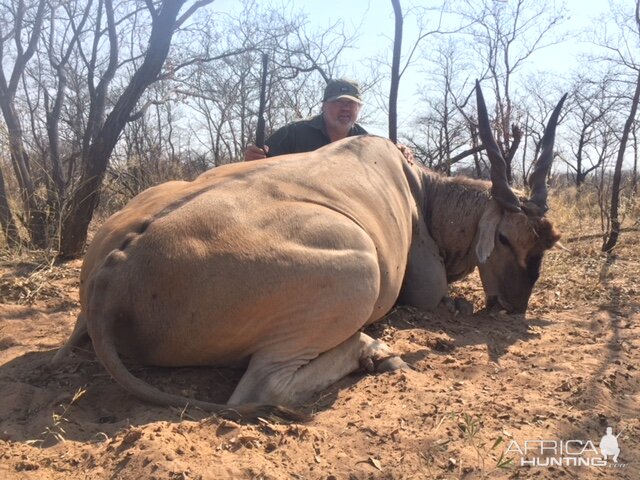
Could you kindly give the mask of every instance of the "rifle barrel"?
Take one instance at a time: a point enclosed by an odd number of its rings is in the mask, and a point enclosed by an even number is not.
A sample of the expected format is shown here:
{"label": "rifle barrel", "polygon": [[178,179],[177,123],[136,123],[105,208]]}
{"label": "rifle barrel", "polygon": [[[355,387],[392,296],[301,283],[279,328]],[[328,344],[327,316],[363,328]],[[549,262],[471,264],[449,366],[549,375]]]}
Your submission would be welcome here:
{"label": "rifle barrel", "polygon": [[265,138],[265,122],[264,115],[266,104],[266,87],[268,68],[268,54],[262,54],[262,71],[261,80],[260,99],[256,132],[255,145],[263,149]]}

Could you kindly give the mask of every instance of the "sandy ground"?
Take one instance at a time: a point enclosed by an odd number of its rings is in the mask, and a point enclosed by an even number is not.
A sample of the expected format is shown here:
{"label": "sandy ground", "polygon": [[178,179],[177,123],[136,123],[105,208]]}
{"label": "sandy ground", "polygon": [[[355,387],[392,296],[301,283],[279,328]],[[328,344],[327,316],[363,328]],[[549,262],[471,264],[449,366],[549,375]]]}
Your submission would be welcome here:
{"label": "sandy ground", "polygon": [[[640,479],[640,285],[640,233],[625,233],[617,255],[611,259],[598,252],[599,239],[567,243],[575,254],[554,250],[546,257],[544,271],[525,319],[484,312],[465,317],[444,310],[428,314],[406,308],[398,308],[368,332],[387,341],[415,370],[378,375],[354,374],[316,396],[302,409],[313,416],[307,424],[287,424],[266,420],[246,425],[211,417],[195,409],[182,410],[151,406],[134,399],[114,383],[95,358],[90,345],[54,370],[48,363],[71,330],[76,318],[79,262],[60,266],[37,266],[32,262],[4,262],[0,274],[0,479],[112,478],[117,479],[433,479],[525,478],[530,479]],[[132,367],[137,375],[166,390],[224,403],[242,373],[234,370],[199,368],[165,369]],[[621,451],[617,464],[592,465],[602,458],[596,449],[608,425],[612,427]],[[482,289],[475,276],[455,288],[481,308]],[[537,440],[546,440],[543,453]],[[590,466],[571,465],[582,460]]]}

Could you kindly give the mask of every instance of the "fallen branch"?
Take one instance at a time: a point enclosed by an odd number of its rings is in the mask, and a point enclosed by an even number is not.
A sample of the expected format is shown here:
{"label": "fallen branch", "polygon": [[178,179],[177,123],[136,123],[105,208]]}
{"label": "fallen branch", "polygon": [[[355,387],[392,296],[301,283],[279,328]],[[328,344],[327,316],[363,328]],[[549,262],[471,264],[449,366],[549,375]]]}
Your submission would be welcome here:
{"label": "fallen branch", "polygon": [[[602,233],[581,235],[574,237],[569,238],[564,241],[564,243],[572,243],[581,241],[585,240],[602,239],[606,233],[602,231]],[[628,227],[620,229],[620,233],[631,232],[640,232],[640,227]]]}

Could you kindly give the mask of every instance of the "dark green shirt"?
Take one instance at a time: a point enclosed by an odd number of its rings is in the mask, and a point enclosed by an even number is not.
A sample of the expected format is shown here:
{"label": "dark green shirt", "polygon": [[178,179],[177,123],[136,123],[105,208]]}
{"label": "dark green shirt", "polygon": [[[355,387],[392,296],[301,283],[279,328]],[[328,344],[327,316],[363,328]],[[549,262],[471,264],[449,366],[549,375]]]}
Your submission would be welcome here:
{"label": "dark green shirt", "polygon": [[[286,154],[307,152],[315,150],[330,143],[330,140],[325,128],[322,113],[309,119],[301,120],[290,123],[279,129],[270,136],[265,142],[269,148],[268,157],[272,157]],[[354,124],[347,136],[352,136],[366,134],[366,130],[357,124]]]}

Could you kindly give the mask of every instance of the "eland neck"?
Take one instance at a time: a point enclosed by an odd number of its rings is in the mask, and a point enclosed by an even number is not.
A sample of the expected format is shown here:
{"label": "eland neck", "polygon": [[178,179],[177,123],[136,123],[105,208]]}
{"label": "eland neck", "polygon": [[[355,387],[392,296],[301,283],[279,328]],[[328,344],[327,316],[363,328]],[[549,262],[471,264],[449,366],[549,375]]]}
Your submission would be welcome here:
{"label": "eland neck", "polygon": [[490,183],[463,177],[445,177],[433,172],[423,171],[424,199],[423,212],[424,220],[431,235],[440,249],[440,254],[444,261],[447,274],[447,282],[450,283],[466,276],[477,266],[477,259],[475,251],[475,244],[479,221],[490,199]]}

